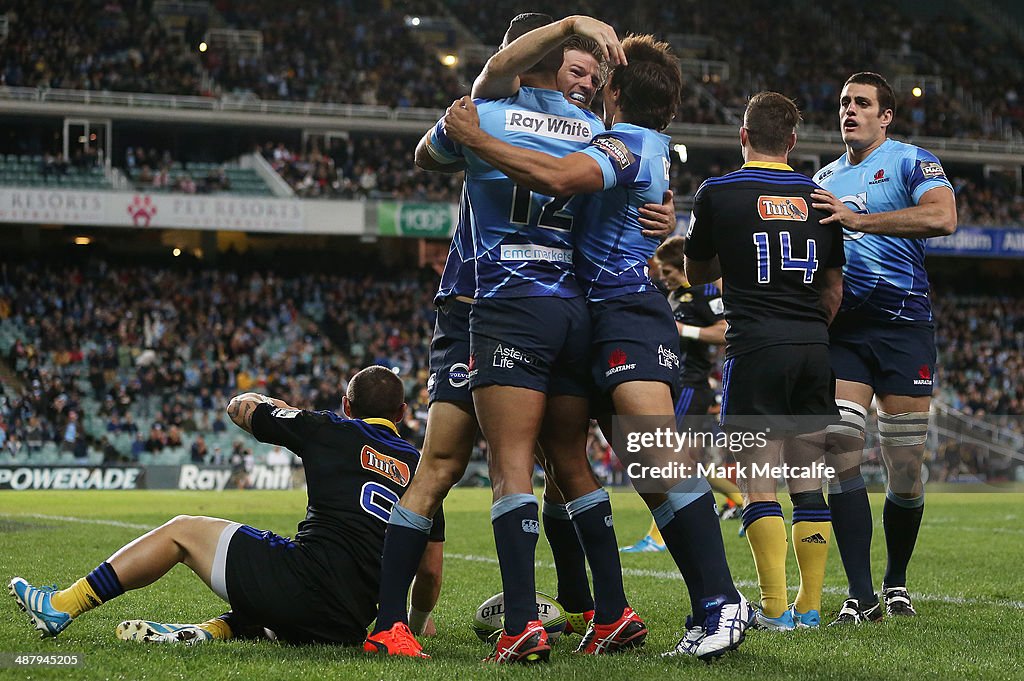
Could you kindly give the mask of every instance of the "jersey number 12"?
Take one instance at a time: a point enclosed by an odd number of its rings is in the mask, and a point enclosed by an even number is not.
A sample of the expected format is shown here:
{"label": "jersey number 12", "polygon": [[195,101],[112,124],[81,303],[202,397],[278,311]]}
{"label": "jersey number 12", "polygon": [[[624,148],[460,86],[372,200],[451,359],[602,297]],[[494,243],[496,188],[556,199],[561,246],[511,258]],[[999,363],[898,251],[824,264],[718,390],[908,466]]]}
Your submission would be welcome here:
{"label": "jersey number 12", "polygon": [[[573,196],[551,197],[544,204],[540,215],[537,221],[537,226],[558,231],[571,231],[573,224],[573,216],[564,209]],[[531,212],[534,194],[531,190],[516,184],[513,188],[511,212],[509,219],[511,223],[525,225],[530,224]]]}
{"label": "jersey number 12", "polygon": [[[782,261],[781,270],[803,271],[803,283],[808,284],[813,283],[814,275],[818,268],[819,264],[816,258],[816,243],[814,239],[806,239],[807,254],[805,259],[797,259],[792,257],[792,239],[789,231],[780,231],[779,236]],[[767,232],[758,232],[753,234],[753,240],[757,250],[757,261],[758,265],[757,282],[761,284],[769,284],[771,275],[769,236]]]}

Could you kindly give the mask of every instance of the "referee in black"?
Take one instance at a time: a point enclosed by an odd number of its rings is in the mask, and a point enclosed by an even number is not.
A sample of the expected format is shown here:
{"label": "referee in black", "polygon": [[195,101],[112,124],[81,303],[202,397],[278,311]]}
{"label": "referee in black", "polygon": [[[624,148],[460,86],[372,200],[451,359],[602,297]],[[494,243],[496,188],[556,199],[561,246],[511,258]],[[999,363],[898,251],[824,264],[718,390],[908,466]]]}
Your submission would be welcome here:
{"label": "referee in black", "polygon": [[820,596],[830,536],[830,516],[821,491],[822,477],[791,477],[787,480],[794,507],[793,541],[802,580],[794,607],[788,607],[786,580],[787,534],[773,476],[752,476],[752,464],[777,466],[786,463],[806,471],[824,455],[824,427],[838,420],[828,345],[828,327],[841,301],[844,257],[842,229],[819,223],[829,214],[812,207],[811,193],[818,185],[788,166],[788,153],[794,148],[800,115],[793,102],[779,93],[763,92],[750,98],[739,137],[745,163],[739,171],[707,180],[696,193],[684,268],[692,284],[708,283],[721,276],[727,331],[720,421],[724,430],[759,435],[758,442],[735,457],[749,474],[739,480],[747,497],[742,520],[755,561],[761,592],[760,626],[778,630],[819,626]]}

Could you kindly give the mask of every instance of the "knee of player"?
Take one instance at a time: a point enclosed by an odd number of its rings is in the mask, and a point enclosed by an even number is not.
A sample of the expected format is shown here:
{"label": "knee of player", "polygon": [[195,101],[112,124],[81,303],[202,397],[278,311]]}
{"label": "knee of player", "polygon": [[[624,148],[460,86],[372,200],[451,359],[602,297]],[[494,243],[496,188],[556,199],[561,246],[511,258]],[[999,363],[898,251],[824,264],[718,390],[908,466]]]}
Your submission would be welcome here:
{"label": "knee of player", "polygon": [[829,452],[836,455],[848,452],[861,452],[864,446],[867,415],[867,408],[854,401],[837,398],[836,403],[839,415],[839,422],[829,426],[826,430],[826,447]]}
{"label": "knee of player", "polygon": [[466,462],[457,461],[452,459],[432,459],[428,462],[421,462],[413,481],[414,485],[421,489],[428,488],[442,490],[442,495],[459,482],[465,473],[467,466]]}
{"label": "knee of player", "polygon": [[194,523],[199,518],[196,516],[182,514],[176,516],[163,525],[166,527],[180,527],[187,526]]}
{"label": "knee of player", "polygon": [[826,435],[825,446],[826,444],[826,451],[829,455],[838,456],[849,453],[855,453],[859,456],[863,451],[865,443],[865,437],[863,433],[856,435],[829,430]]}
{"label": "knee of player", "polygon": [[884,451],[900,448],[903,455],[909,453],[920,459],[923,455],[923,450],[927,437],[929,416],[929,412],[907,412],[894,414],[878,410],[878,423],[879,439]]}

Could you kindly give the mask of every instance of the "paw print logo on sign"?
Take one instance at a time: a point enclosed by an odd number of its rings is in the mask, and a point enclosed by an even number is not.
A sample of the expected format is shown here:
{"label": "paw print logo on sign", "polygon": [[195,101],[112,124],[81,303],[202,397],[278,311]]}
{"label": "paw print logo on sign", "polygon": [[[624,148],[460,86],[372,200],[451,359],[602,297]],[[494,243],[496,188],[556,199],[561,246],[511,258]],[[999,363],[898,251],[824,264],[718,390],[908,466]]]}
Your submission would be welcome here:
{"label": "paw print logo on sign", "polygon": [[149,196],[135,196],[130,204],[127,208],[127,211],[131,217],[135,226],[148,227],[153,216],[158,212],[157,207]]}

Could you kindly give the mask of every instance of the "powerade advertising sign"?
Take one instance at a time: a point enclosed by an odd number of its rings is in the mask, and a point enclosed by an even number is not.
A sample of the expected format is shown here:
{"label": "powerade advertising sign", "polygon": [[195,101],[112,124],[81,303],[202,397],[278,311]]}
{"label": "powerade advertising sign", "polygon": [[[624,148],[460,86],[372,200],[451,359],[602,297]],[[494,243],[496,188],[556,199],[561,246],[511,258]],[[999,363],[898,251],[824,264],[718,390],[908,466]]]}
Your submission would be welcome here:
{"label": "powerade advertising sign", "polygon": [[957,256],[999,258],[1024,258],[1024,229],[1014,228],[998,228],[961,226],[953,235],[926,239],[926,254],[934,256]]}
{"label": "powerade advertising sign", "polygon": [[228,466],[203,466],[193,465],[171,466],[79,466],[16,465],[0,467],[0,491],[57,490],[106,490],[171,489],[205,491],[221,491],[228,489],[284,490],[292,488],[292,471],[290,466],[255,465],[250,471],[234,471]]}
{"label": "powerade advertising sign", "polygon": [[143,467],[35,466],[9,466],[0,468],[0,490],[127,490],[144,488],[141,478],[144,471]]}

